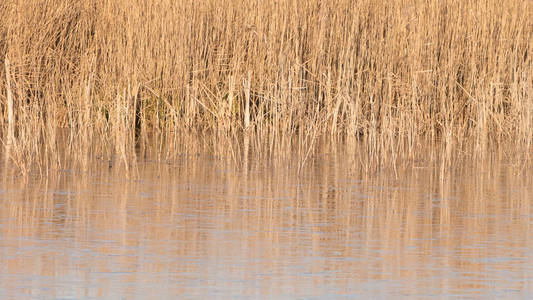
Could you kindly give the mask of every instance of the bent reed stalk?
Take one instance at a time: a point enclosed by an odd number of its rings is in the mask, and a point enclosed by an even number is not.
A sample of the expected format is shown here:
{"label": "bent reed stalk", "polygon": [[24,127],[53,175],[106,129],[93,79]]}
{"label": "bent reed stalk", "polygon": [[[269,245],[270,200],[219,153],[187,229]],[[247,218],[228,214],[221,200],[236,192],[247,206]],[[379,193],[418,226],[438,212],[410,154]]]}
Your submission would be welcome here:
{"label": "bent reed stalk", "polygon": [[188,133],[210,136],[208,143],[242,134],[253,136],[257,150],[273,151],[296,146],[307,156],[317,136],[367,141],[369,153],[378,153],[377,148],[388,149],[383,156],[413,151],[426,138],[443,141],[447,146],[468,143],[479,149],[509,141],[530,148],[533,135],[533,3],[529,0],[479,0],[321,1],[151,0],[4,0],[0,5],[0,70],[0,122],[4,146],[10,144],[9,158],[25,165],[58,151],[65,139],[59,140],[60,132],[66,129],[71,152],[80,157],[88,154],[95,139],[122,160],[127,161],[134,146],[143,147],[149,133],[165,137],[166,143],[178,143],[181,135]]}

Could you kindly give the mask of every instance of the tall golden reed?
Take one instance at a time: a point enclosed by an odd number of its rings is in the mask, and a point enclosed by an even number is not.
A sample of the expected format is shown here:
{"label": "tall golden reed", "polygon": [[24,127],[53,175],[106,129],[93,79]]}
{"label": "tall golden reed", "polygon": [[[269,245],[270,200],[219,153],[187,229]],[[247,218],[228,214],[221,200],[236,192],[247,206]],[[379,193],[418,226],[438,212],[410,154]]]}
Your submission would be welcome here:
{"label": "tall golden reed", "polygon": [[[256,137],[255,146],[271,150],[294,146],[297,140],[303,140],[310,149],[317,135],[366,140],[371,150],[388,144],[392,154],[417,148],[422,137],[460,144],[467,142],[480,148],[510,140],[528,147],[533,140],[533,2],[529,0],[410,0],[388,1],[367,0],[307,1],[288,0],[270,1],[204,0],[4,0],[0,5],[0,123],[4,143],[12,145],[11,157],[27,165],[29,158],[55,153],[62,142],[58,136],[66,128],[69,145],[82,152],[97,138],[119,157],[126,159],[131,149],[145,141],[149,132],[175,142],[185,133],[210,134],[213,140],[245,133]],[[13,102],[14,128],[13,141],[9,141],[9,109],[8,92]]]}

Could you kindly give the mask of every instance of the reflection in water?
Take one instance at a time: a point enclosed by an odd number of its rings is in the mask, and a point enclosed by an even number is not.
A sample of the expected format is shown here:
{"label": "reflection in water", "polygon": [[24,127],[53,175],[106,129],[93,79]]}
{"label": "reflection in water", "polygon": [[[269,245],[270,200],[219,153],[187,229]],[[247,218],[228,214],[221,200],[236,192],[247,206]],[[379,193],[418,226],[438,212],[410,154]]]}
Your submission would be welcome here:
{"label": "reflection in water", "polygon": [[483,165],[464,164],[443,170],[438,164],[420,162],[404,170],[373,172],[360,168],[357,160],[350,161],[347,155],[331,152],[317,156],[307,164],[298,177],[297,165],[250,161],[246,169],[236,169],[231,162],[196,156],[186,157],[168,164],[144,163],[139,165],[138,178],[128,179],[120,171],[96,162],[91,172],[58,171],[45,178],[22,180],[4,173],[0,187],[0,298],[6,298],[194,298],[325,298],[446,297],[469,296],[496,298],[525,297],[533,292],[532,211],[532,177],[521,173],[514,166],[490,161]]}

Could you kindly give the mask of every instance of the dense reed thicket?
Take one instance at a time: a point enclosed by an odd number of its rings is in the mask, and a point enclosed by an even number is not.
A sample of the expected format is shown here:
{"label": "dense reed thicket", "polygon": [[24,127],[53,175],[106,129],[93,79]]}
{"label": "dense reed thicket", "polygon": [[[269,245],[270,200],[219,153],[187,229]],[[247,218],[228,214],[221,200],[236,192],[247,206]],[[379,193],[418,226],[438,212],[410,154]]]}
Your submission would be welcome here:
{"label": "dense reed thicket", "polygon": [[235,137],[245,132],[271,149],[293,144],[296,137],[308,141],[320,135],[366,140],[372,148],[399,140],[405,141],[395,151],[410,151],[423,137],[461,143],[466,142],[483,147],[509,140],[527,146],[533,141],[533,3],[529,0],[467,0],[333,1],[139,0],[3,0],[0,6],[0,123],[4,144],[11,147],[11,156],[24,163],[31,156],[56,152],[61,143],[57,134],[66,128],[69,143],[81,151],[97,139],[124,155],[151,132],[175,142],[185,133]]}

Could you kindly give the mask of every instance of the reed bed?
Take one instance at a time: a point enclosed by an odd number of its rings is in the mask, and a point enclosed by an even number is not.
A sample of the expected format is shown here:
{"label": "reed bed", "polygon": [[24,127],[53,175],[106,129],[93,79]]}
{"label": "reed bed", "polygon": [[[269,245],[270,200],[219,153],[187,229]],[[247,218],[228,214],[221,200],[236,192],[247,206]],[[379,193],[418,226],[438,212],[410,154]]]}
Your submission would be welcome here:
{"label": "reed bed", "polygon": [[257,152],[272,153],[292,147],[312,150],[318,137],[365,141],[369,152],[379,156],[392,156],[413,151],[425,140],[444,142],[448,150],[468,144],[478,151],[496,145],[518,145],[528,150],[533,140],[533,3],[529,0],[468,0],[330,1],[142,0],[4,0],[0,5],[0,126],[7,159],[24,169],[36,162],[43,165],[60,160],[53,154],[66,144],[77,158],[94,155],[94,143],[101,145],[100,151],[128,161],[136,150],[156,140],[170,150],[184,141],[183,136],[198,136],[207,145],[229,139],[240,139],[242,148],[249,142]]}

